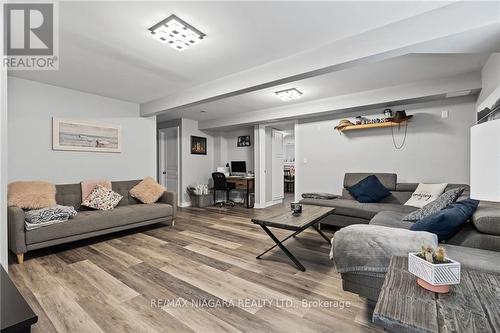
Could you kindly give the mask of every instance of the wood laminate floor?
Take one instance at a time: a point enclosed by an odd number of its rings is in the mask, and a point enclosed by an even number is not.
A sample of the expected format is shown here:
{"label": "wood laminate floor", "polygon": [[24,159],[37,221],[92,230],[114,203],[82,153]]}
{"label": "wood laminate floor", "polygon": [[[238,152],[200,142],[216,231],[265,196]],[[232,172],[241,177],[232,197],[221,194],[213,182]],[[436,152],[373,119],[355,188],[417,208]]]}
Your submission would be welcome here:
{"label": "wood laminate floor", "polygon": [[[328,257],[329,245],[312,229],[287,242],[288,247],[306,267],[306,272],[299,272],[278,248],[258,261],[255,256],[273,244],[263,230],[250,222],[251,217],[264,215],[265,210],[239,208],[209,208],[205,209],[185,208],[180,210],[174,226],[155,225],[28,253],[24,265],[13,264],[9,266],[10,276],[40,318],[32,332],[351,332],[377,332],[382,331],[371,323],[367,304],[357,296],[342,290],[340,276],[336,274]],[[288,205],[279,205],[269,209],[286,212]],[[277,230],[276,234],[283,238],[289,233]]]}

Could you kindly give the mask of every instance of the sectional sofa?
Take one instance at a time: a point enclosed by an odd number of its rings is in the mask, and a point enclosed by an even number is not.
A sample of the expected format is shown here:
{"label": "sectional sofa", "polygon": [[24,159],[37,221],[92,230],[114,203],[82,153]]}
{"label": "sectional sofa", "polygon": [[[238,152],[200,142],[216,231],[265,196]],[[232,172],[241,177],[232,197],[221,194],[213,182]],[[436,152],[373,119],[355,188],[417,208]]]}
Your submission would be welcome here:
{"label": "sectional sofa", "polygon": [[[306,198],[299,202],[306,204],[335,207],[335,212],[321,221],[321,224],[325,224],[337,227],[344,227],[353,224],[368,224],[372,218],[380,212],[384,211],[388,211],[407,214],[419,208],[408,206],[404,206],[404,203],[409,200],[413,192],[417,189],[418,183],[397,183],[397,174],[391,173],[346,173],[344,177],[342,194],[336,199],[331,200]],[[376,175],[380,181],[392,194],[378,203],[359,203],[346,189],[370,175]],[[445,190],[458,187],[464,187],[467,189],[462,196],[469,196],[469,186],[464,184],[449,184]]]}
{"label": "sectional sofa", "polygon": [[[397,183],[397,174],[377,173],[347,173],[344,178],[344,187],[342,196],[334,200],[311,199],[303,199],[300,203],[336,207],[335,213],[325,218],[321,223],[339,227],[343,227],[353,224],[366,224],[397,228],[409,229],[413,222],[401,221],[404,216],[417,208],[403,205],[409,198],[418,185],[417,183]],[[448,256],[462,263],[462,267],[474,269],[500,275],[500,205],[481,202],[477,210],[463,228],[445,244]],[[385,273],[375,273],[363,271],[356,272],[342,273],[343,289],[355,293],[372,301],[376,301],[384,280]],[[359,203],[350,195],[346,188],[355,184],[367,176],[372,174],[376,175],[385,187],[391,191],[391,195],[380,203]],[[462,195],[462,199],[469,196],[469,186],[462,184],[449,184],[446,190],[456,187],[465,187],[466,191]]]}
{"label": "sectional sofa", "polygon": [[118,231],[156,223],[172,224],[176,214],[176,193],[166,191],[155,204],[144,204],[131,196],[129,191],[142,180],[112,182],[112,189],[123,196],[117,207],[111,210],[93,210],[82,206],[81,183],[76,184],[56,185],[56,198],[57,204],[74,207],[77,211],[77,215],[66,222],[55,224],[32,230],[25,230],[25,215],[23,209],[16,207],[8,207],[8,225],[9,249],[17,255],[19,263],[23,262],[25,253],[29,251]]}

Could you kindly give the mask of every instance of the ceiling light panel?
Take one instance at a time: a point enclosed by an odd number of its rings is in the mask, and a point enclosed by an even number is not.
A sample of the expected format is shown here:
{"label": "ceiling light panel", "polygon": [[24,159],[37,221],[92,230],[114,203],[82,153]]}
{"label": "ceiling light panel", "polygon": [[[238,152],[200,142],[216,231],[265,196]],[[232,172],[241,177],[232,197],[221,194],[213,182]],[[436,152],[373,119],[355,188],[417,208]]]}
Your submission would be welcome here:
{"label": "ceiling light panel", "polygon": [[204,39],[206,35],[186,22],[174,15],[170,15],[169,17],[148,29],[153,37],[163,43],[167,44],[178,51],[182,51]]}
{"label": "ceiling light panel", "polygon": [[276,96],[280,98],[280,99],[284,101],[288,101],[295,100],[301,98],[301,97],[303,93],[299,91],[299,90],[295,88],[290,88],[292,89],[288,89],[275,92]]}

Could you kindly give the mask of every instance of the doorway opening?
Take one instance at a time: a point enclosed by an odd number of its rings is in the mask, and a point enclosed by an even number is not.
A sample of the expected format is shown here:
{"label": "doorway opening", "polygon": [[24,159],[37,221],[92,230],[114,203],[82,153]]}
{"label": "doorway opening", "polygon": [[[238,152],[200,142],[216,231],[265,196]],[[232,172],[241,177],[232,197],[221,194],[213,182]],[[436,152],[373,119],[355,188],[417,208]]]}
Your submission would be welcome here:
{"label": "doorway opening", "polygon": [[[164,128],[158,130],[158,142],[159,140],[158,148],[158,182],[168,189],[177,193],[181,193],[180,190],[180,149],[179,126],[174,127]],[[178,196],[178,205],[180,205],[181,196]]]}
{"label": "doorway opening", "polygon": [[284,160],[283,164],[284,172],[284,200],[290,202],[294,201],[295,193],[295,132],[293,128],[283,131],[284,137],[284,141],[283,145],[284,149]]}
{"label": "doorway opening", "polygon": [[270,124],[266,124],[264,131],[265,135],[264,154],[265,166],[263,174],[265,178],[265,194],[265,207],[280,204],[288,204],[295,201],[296,184],[295,159],[295,133],[296,121],[291,122],[286,122]]}

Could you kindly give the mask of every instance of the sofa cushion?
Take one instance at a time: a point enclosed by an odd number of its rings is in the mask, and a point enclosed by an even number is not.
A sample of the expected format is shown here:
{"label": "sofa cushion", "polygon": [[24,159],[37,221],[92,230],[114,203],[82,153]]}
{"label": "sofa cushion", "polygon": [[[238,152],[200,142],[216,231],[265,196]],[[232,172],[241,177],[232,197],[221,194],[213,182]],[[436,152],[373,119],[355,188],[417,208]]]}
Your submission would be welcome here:
{"label": "sofa cushion", "polygon": [[352,186],[358,183],[358,182],[371,175],[375,175],[378,179],[387,189],[391,191],[396,190],[397,175],[393,173],[346,173],[344,177],[344,187],[347,188]]}
{"label": "sofa cushion", "polygon": [[402,218],[407,214],[402,212],[388,211],[382,211],[375,215],[371,220],[369,224],[372,225],[377,225],[396,228],[409,229],[413,224],[413,222],[403,221]]}
{"label": "sofa cushion", "polygon": [[82,204],[81,188],[81,184],[65,184],[61,185],[56,185],[56,198],[57,204],[65,206],[73,206],[77,211],[84,210],[88,210],[90,209],[80,205]]}
{"label": "sofa cushion", "polygon": [[142,180],[132,180],[128,181],[120,181],[112,182],[112,189],[123,196],[123,199],[119,202],[118,206],[137,204],[142,204],[139,200],[135,198],[130,194],[130,190],[140,182]]}
{"label": "sofa cushion", "polygon": [[410,230],[417,231],[427,231],[436,234],[440,242],[448,240],[460,230],[466,222],[472,215],[478,206],[479,201],[471,199],[466,199],[452,204],[438,212],[422,219],[411,226]]}
{"label": "sofa cushion", "polygon": [[420,220],[441,210],[457,200],[466,188],[455,188],[445,192],[441,195],[435,200],[421,208],[403,217],[403,220],[408,221],[416,221]]}
{"label": "sofa cushion", "polygon": [[120,206],[112,210],[104,211],[81,211],[75,217],[64,223],[52,225],[26,232],[26,244],[32,244],[42,242],[54,239],[62,238],[74,235],[82,234],[94,231],[112,228],[118,226],[141,222],[156,219],[166,218],[172,215],[173,210],[171,205],[160,203],[159,204],[145,205],[146,204],[136,205]]}
{"label": "sofa cushion", "polygon": [[446,244],[445,247],[448,257],[459,262],[460,262],[462,268],[477,270],[483,272],[499,275],[500,273],[500,256],[498,252],[485,249],[480,249],[461,246],[457,246]]}
{"label": "sofa cushion", "polygon": [[446,243],[449,244],[467,247],[482,249],[500,252],[500,235],[494,235],[482,233],[480,232],[474,227],[472,222],[467,222],[464,227]]}
{"label": "sofa cushion", "polygon": [[475,213],[472,216],[471,220],[475,227],[481,232],[487,234],[500,235],[500,207],[485,207],[479,206]]}
{"label": "sofa cushion", "polygon": [[421,208],[433,201],[437,199],[444,191],[447,185],[447,183],[434,184],[430,184],[420,183],[410,199],[404,204],[407,205],[416,207]]}
{"label": "sofa cushion", "polygon": [[356,184],[347,188],[347,189],[352,196],[356,198],[357,201],[364,203],[376,203],[387,197],[391,194],[387,188],[385,188],[375,175],[371,175],[361,180],[361,181]]}
{"label": "sofa cushion", "polygon": [[376,214],[382,211],[394,211],[406,214],[416,209],[415,207],[405,206],[397,204],[379,203],[362,203],[352,200],[339,198],[331,200],[311,199],[305,199],[301,200],[301,203],[321,206],[334,207],[336,208],[334,214],[356,217],[368,220],[372,219]]}
{"label": "sofa cushion", "polygon": [[[391,191],[390,190],[390,195],[379,202],[382,203],[391,203],[403,205],[406,201],[408,201],[411,196],[413,192],[413,191],[409,192]],[[348,189],[343,188],[341,197],[345,199],[357,200],[349,193]]]}

